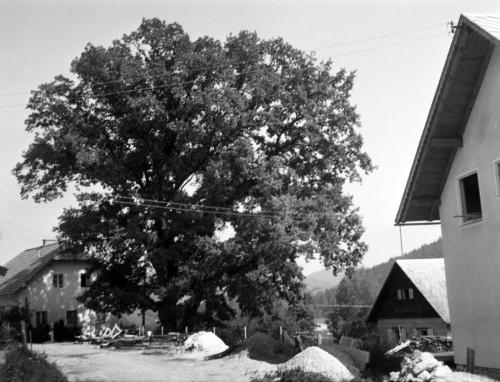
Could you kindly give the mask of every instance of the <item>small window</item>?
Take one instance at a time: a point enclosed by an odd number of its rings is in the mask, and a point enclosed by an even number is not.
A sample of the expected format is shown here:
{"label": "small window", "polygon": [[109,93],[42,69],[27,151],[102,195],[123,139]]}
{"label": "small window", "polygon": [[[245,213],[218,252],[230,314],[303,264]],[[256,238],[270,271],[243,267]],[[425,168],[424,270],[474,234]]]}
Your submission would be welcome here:
{"label": "small window", "polygon": [[80,276],[80,287],[84,288],[89,286],[89,274],[87,273],[81,273]]}
{"label": "small window", "polygon": [[63,274],[61,273],[57,273],[59,274],[53,274],[53,287],[59,288],[63,288],[64,280]]}
{"label": "small window", "polygon": [[37,327],[48,324],[47,311],[38,311],[36,312],[35,313],[35,323]]}
{"label": "small window", "polygon": [[462,217],[464,222],[479,220],[482,218],[482,211],[480,197],[480,193],[477,173],[475,173],[460,179],[460,187],[462,207]]}
{"label": "small window", "polygon": [[77,326],[78,322],[78,317],[77,310],[70,310],[66,311],[66,325],[71,326]]}
{"label": "small window", "polygon": [[390,343],[398,343],[406,340],[407,335],[406,330],[406,328],[398,327],[393,327],[388,329],[388,339]]}
{"label": "small window", "polygon": [[432,336],[433,334],[433,329],[431,328],[417,328],[417,334],[420,336]]}
{"label": "small window", "polygon": [[397,296],[398,300],[410,300],[414,299],[414,297],[413,288],[404,288],[402,289],[398,289],[397,292]]}

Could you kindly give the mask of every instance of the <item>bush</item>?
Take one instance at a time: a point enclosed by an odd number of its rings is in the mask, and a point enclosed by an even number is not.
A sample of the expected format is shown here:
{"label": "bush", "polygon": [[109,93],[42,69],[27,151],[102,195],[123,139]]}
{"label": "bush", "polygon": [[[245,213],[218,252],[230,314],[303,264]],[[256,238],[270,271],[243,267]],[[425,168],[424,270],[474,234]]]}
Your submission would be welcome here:
{"label": "bush", "polygon": [[61,372],[56,365],[47,361],[46,356],[32,352],[23,347],[17,346],[13,346],[7,351],[5,364],[0,369],[0,380],[7,382],[64,382],[68,382],[67,378]]}
{"label": "bush", "polygon": [[59,342],[70,341],[74,341],[76,336],[81,335],[81,327],[77,326],[65,325],[64,321],[60,320],[54,324],[54,341]]}
{"label": "bush", "polygon": [[261,378],[255,378],[250,381],[252,382],[332,382],[332,380],[320,374],[311,372],[306,372],[299,369],[292,369],[294,370],[279,371],[265,375]]}

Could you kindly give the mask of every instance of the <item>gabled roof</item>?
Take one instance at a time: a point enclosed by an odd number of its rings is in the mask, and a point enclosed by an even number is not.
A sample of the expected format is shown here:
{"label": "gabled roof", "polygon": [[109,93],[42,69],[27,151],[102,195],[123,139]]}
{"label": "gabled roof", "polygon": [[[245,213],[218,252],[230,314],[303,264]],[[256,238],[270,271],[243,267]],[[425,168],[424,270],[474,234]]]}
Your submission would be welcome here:
{"label": "gabled roof", "polygon": [[396,224],[404,224],[408,222],[420,222],[438,221],[440,198],[457,149],[462,146],[462,136],[480,88],[494,48],[500,44],[500,15],[462,15],[459,20],[441,76],[418,147],[396,218]]}
{"label": "gabled roof", "polygon": [[437,258],[435,259],[413,259],[397,260],[394,264],[380,291],[369,315],[367,321],[372,322],[376,321],[375,315],[381,302],[382,296],[384,292],[388,287],[388,283],[395,268],[399,267],[406,275],[445,323],[450,323],[450,318],[447,294],[444,258]]}
{"label": "gabled roof", "polygon": [[5,266],[7,271],[4,277],[0,277],[0,295],[6,295],[15,293],[21,289],[40,271],[51,262],[57,260],[87,260],[84,256],[67,253],[61,251],[59,244],[55,243],[25,250],[10,260]]}

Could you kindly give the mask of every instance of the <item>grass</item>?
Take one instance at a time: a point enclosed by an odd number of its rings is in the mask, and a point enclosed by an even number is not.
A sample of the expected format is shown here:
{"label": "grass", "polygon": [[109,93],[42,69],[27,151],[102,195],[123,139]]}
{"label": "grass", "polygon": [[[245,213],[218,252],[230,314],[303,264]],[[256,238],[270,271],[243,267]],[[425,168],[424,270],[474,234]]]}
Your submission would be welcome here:
{"label": "grass", "polygon": [[4,364],[0,366],[0,380],[6,382],[68,382],[67,378],[65,377],[55,364],[48,362],[45,355],[32,352],[21,346],[16,346],[12,345],[7,350]]}

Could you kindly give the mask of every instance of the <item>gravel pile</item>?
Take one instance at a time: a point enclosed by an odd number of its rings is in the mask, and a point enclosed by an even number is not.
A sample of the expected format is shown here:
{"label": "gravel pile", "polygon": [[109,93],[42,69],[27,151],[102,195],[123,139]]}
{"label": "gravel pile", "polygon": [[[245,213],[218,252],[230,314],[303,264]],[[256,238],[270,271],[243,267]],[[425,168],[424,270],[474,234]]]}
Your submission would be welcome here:
{"label": "gravel pile", "polygon": [[219,353],[225,351],[228,347],[218,336],[211,332],[202,331],[193,334],[188,337],[184,343],[184,350],[192,350],[204,353],[206,355],[211,355]]}
{"label": "gravel pile", "polygon": [[327,352],[315,346],[307,348],[303,351],[296,355],[287,362],[279,366],[279,370],[287,370],[299,368],[304,371],[317,373],[329,378],[333,381],[347,381],[353,379],[354,377],[344,365],[336,358]]}

